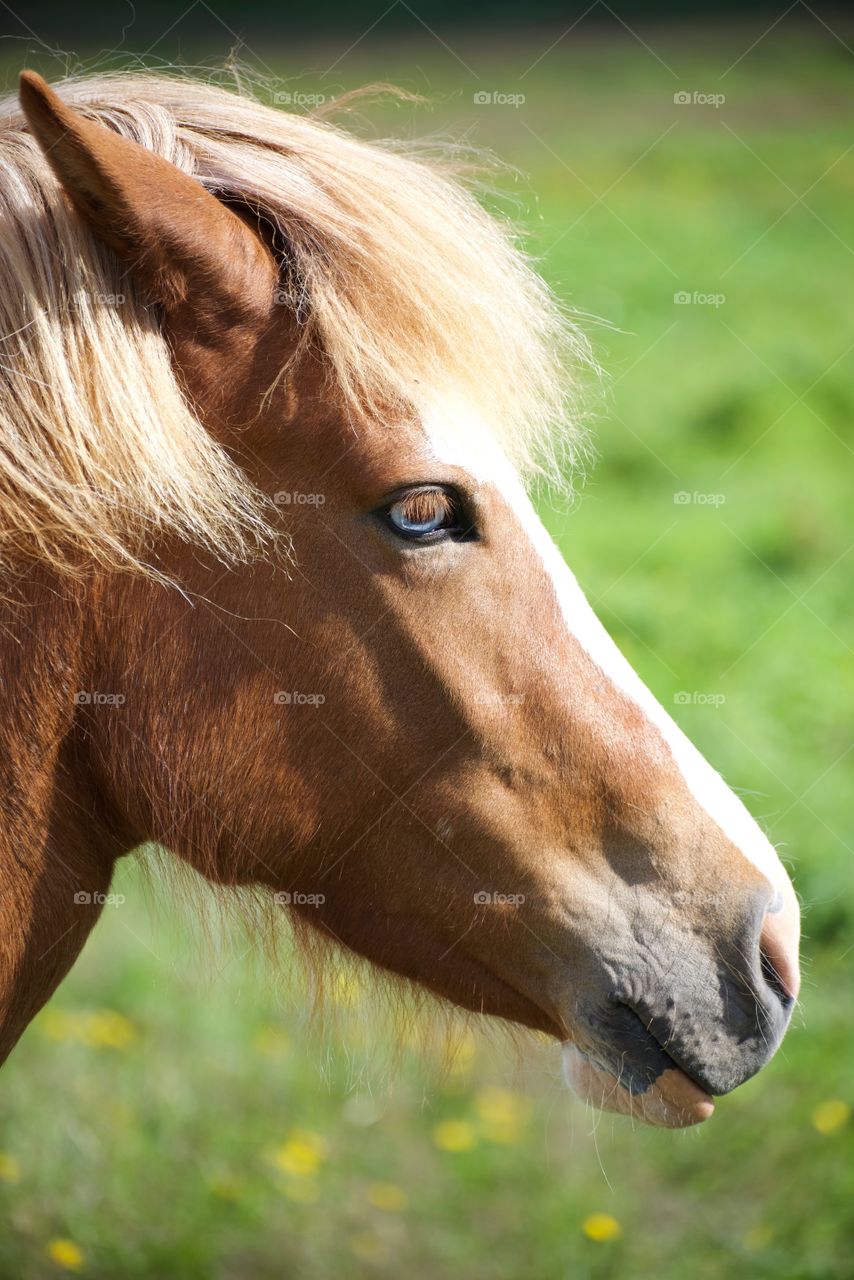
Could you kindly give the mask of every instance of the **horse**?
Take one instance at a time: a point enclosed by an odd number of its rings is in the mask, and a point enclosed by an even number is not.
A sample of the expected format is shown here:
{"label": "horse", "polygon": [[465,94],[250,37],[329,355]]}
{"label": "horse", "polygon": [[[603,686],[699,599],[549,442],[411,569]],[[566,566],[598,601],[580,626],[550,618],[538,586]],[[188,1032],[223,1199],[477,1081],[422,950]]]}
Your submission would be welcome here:
{"label": "horse", "polygon": [[610,639],[534,509],[532,487],[573,469],[579,454],[578,383],[586,345],[502,219],[479,200],[456,154],[361,138],[323,114],[297,115],[189,75],[96,74],[51,85],[27,70],[18,96],[0,104],[0,449],[3,679],[0,946],[0,1059],[4,1059],[73,963],[106,901],[116,860],[153,843],[224,891],[258,892],[313,936],[462,1009],[533,1029],[561,1045],[567,1081],[587,1102],[669,1128],[696,1123],[770,1059],[784,1035],[798,992],[799,902],[776,851],[739,799],[669,717]]}

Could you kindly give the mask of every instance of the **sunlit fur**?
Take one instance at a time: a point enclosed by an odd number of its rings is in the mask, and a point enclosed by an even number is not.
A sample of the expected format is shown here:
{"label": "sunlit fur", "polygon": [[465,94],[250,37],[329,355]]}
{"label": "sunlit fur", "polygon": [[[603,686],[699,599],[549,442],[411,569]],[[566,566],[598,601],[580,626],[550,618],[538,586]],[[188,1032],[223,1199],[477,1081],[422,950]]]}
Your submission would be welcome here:
{"label": "sunlit fur", "polygon": [[[455,153],[421,154],[398,143],[366,144],[324,121],[287,113],[190,77],[125,74],[72,79],[57,86],[65,101],[168,160],[229,202],[252,208],[289,260],[282,263],[282,301],[304,317],[303,342],[321,344],[338,388],[352,409],[391,420],[428,405],[437,390],[472,407],[471,420],[486,422],[519,469],[556,471],[555,454],[573,450],[568,418],[566,366],[586,358],[585,346],[500,222],[489,215],[454,175]],[[15,98],[0,104],[0,434],[0,564],[22,550],[65,570],[93,562],[108,567],[139,567],[155,534],[174,532],[231,560],[248,558],[269,535],[263,505],[232,461],[203,428],[180,392],[158,321],[129,274],[75,219],[42,152],[27,132]]]}
{"label": "sunlit fur", "polygon": [[[146,146],[73,108],[32,71],[20,84],[28,124],[83,226],[125,266],[102,280],[118,294],[134,275],[163,329],[147,331],[174,403],[187,399],[183,433],[203,456],[198,480],[162,413],[157,380],[139,376],[132,413],[98,378],[135,350],[93,327],[105,348],[85,360],[74,312],[49,311],[52,355],[75,360],[50,382],[15,364],[9,376],[56,398],[18,467],[30,489],[12,492],[13,539],[39,553],[0,592],[6,712],[0,726],[0,1062],[72,964],[101,911],[116,861],[143,845],[159,845],[252,910],[267,896],[293,916],[306,960],[322,972],[329,942],[474,1013],[487,1013],[567,1043],[568,1078],[583,1097],[671,1127],[705,1120],[714,1102],[762,1067],[782,1040],[797,991],[798,904],[778,856],[710,767],[686,758],[672,723],[621,665],[518,480],[562,425],[555,348],[562,326],[542,287],[476,204],[427,168],[298,120],[272,127],[277,114],[183,83],[155,82],[151,104],[125,108],[134,81],[118,80],[109,120],[124,121]],[[277,511],[293,549],[292,573],[269,561],[223,565],[210,552],[246,558],[264,534],[260,503],[215,451],[220,440]],[[430,515],[415,493],[446,492],[462,521],[419,547],[395,533],[396,507]],[[202,168],[213,193],[161,154],[166,95],[185,126],[166,130],[179,163]],[[84,400],[106,426],[85,433],[69,409]],[[99,302],[141,330],[149,315],[112,299]],[[147,545],[160,577],[101,569],[136,565]],[[47,280],[50,255],[33,232],[34,273]],[[101,540],[70,520],[76,506],[108,531]],[[181,491],[198,505],[171,513],[162,497]],[[126,427],[145,408],[148,443]],[[102,94],[104,81],[69,95]],[[25,324],[6,338],[25,346]]]}

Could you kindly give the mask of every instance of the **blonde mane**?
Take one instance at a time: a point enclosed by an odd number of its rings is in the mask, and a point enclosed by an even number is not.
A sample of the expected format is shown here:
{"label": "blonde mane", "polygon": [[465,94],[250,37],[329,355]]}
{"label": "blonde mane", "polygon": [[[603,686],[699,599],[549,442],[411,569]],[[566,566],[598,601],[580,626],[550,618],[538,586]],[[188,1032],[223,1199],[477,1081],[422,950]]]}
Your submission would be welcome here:
{"label": "blonde mane", "polygon": [[[64,100],[191,174],[224,200],[248,204],[271,226],[289,259],[287,304],[297,306],[329,361],[331,384],[353,411],[391,417],[424,405],[437,388],[472,407],[523,473],[557,473],[576,435],[571,423],[568,367],[586,359],[586,347],[500,221],[489,215],[455,175],[452,155],[433,157],[395,143],[365,143],[322,119],[287,113],[188,76],[125,73],[71,79],[55,86]],[[0,567],[32,554],[66,572],[94,566],[141,568],[154,534],[173,533],[234,562],[255,555],[269,537],[264,501],[194,415],[179,389],[158,321],[117,259],[74,216],[12,97],[0,105]]]}

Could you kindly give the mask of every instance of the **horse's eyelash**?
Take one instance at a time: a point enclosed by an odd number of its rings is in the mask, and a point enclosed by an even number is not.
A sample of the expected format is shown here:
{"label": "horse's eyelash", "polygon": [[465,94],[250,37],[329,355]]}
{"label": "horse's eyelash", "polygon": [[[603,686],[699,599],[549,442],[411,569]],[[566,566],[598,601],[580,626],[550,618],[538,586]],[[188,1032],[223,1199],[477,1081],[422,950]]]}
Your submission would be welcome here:
{"label": "horse's eyelash", "polygon": [[415,491],[396,500],[406,506],[407,516],[415,523],[426,522],[440,515],[447,520],[458,515],[459,505],[449,493],[438,489]]}

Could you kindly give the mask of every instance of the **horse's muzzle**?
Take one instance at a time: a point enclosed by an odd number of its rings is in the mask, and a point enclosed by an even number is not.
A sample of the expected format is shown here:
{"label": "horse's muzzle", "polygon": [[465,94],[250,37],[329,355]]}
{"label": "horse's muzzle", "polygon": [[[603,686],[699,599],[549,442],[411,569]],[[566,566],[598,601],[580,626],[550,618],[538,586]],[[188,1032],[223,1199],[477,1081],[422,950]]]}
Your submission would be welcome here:
{"label": "horse's muzzle", "polygon": [[583,1099],[602,1109],[617,1111],[659,1126],[679,1127],[704,1121],[714,1110],[713,1095],[725,1095],[759,1071],[774,1054],[788,1026],[799,984],[797,961],[797,904],[779,900],[770,911],[759,905],[738,940],[715,946],[713,959],[684,937],[672,943],[676,960],[651,972],[648,966],[618,975],[619,981],[601,998],[579,1008],[573,1041],[563,1047],[566,1080]]}

